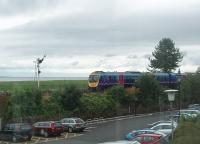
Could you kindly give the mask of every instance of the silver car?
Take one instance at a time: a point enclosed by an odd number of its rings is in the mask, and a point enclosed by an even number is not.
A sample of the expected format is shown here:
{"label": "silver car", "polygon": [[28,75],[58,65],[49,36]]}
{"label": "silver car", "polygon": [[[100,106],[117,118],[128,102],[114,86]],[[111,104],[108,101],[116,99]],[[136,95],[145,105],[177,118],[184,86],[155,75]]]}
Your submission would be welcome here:
{"label": "silver car", "polygon": [[158,131],[167,135],[168,135],[172,133],[173,132],[171,131],[176,129],[176,125],[171,126],[173,125],[170,123],[160,123],[150,128],[151,129]]}
{"label": "silver car", "polygon": [[86,124],[82,119],[78,118],[65,118],[61,120],[61,122],[64,128],[64,130],[70,132],[68,133],[77,132],[81,132],[86,128]]}

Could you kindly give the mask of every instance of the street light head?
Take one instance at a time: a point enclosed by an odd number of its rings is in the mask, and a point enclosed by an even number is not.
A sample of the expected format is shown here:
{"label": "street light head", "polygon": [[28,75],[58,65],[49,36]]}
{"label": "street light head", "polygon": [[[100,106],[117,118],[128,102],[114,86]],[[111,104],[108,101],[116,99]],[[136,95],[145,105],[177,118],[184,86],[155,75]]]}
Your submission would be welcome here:
{"label": "street light head", "polygon": [[177,75],[177,79],[180,84],[181,78],[181,72],[179,68]]}
{"label": "street light head", "polygon": [[166,90],[163,92],[167,93],[168,97],[168,99],[171,103],[172,102],[175,100],[175,93],[179,90],[171,89],[170,90]]}

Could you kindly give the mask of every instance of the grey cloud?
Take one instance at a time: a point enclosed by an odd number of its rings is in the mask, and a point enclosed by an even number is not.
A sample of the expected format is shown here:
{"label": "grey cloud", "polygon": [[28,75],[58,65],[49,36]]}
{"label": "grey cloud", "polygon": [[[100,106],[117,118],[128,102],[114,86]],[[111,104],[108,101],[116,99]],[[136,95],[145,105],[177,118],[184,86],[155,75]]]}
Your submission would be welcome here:
{"label": "grey cloud", "polygon": [[128,55],[127,58],[130,59],[137,59],[139,57],[136,55]]}
{"label": "grey cloud", "polygon": [[45,8],[54,7],[60,2],[57,0],[0,0],[0,16],[11,16],[20,15],[18,14],[26,15],[28,13],[30,14],[36,12],[40,10],[43,10]]}
{"label": "grey cloud", "polygon": [[114,54],[106,54],[105,57],[113,57],[117,55]]}
{"label": "grey cloud", "polygon": [[[170,37],[175,41],[177,45],[188,45],[193,44],[200,45],[200,39],[199,35],[200,31],[199,27],[200,23],[200,9],[192,8],[190,13],[186,13],[181,8],[179,13],[167,12],[160,14],[159,11],[155,13],[131,13],[125,16],[119,16],[115,14],[114,5],[114,1],[107,3],[99,2],[98,4],[87,7],[90,11],[85,10],[79,13],[72,13],[69,15],[64,13],[54,17],[38,19],[17,27],[7,30],[1,31],[0,36],[0,50],[3,51],[3,55],[14,58],[18,57],[30,57],[30,59],[37,57],[40,55],[47,54],[49,58],[54,56],[61,57],[66,57],[84,55],[88,55],[101,56],[106,59],[109,57],[114,56],[127,55],[127,59],[132,61],[121,65],[121,67],[133,65],[135,59],[145,59],[150,56],[147,54],[140,56],[141,53],[150,53],[161,38],[166,37]],[[49,0],[42,1],[40,0],[21,0],[7,1],[0,1],[0,15],[8,16],[33,13],[39,10],[56,8],[57,0],[53,0],[49,2]],[[102,67],[111,68],[113,67],[104,60],[100,60],[94,66],[95,68]],[[77,68],[81,67],[81,60],[70,63],[76,67]],[[196,57],[190,60],[196,62],[198,57]],[[103,5],[106,5],[106,9],[103,9]],[[100,3],[101,7],[96,6]],[[94,10],[98,8],[98,12]],[[70,66],[69,62],[66,66]],[[47,10],[46,12],[51,12]]]}
{"label": "grey cloud", "polygon": [[150,54],[147,54],[143,55],[143,58],[148,59],[153,55]]}
{"label": "grey cloud", "polygon": [[77,61],[75,61],[69,64],[72,66],[76,66],[80,63]]}

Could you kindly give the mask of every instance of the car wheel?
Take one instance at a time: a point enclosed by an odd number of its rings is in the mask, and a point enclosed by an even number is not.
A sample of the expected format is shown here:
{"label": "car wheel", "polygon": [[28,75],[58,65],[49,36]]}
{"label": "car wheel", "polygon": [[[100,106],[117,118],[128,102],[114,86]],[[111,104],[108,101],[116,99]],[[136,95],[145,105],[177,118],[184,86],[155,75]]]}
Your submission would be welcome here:
{"label": "car wheel", "polygon": [[12,142],[16,143],[17,141],[17,140],[16,136],[13,136],[12,138]]}
{"label": "car wheel", "polygon": [[31,141],[32,137],[30,134],[28,137],[28,141]]}
{"label": "car wheel", "polygon": [[49,135],[48,134],[48,132],[44,132],[44,136],[46,139]]}
{"label": "car wheel", "polygon": [[73,130],[70,126],[68,129],[69,134],[70,133],[74,132],[73,131]]}

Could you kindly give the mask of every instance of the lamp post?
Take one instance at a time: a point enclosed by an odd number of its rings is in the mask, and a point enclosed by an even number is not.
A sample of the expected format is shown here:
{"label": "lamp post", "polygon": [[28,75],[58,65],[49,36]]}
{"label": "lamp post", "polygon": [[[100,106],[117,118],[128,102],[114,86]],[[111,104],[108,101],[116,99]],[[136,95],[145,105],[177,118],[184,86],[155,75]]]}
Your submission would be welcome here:
{"label": "lamp post", "polygon": [[163,91],[166,93],[167,93],[169,102],[170,102],[171,116],[172,132],[172,141],[173,139],[174,128],[173,119],[172,111],[173,107],[173,102],[175,99],[175,93],[179,90],[170,89],[168,90]]}
{"label": "lamp post", "polygon": [[178,106],[179,110],[179,117],[180,117],[181,103],[181,97],[180,92],[181,78],[181,72],[179,68],[177,76],[178,86],[178,98],[179,108]]}

